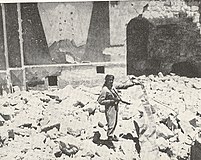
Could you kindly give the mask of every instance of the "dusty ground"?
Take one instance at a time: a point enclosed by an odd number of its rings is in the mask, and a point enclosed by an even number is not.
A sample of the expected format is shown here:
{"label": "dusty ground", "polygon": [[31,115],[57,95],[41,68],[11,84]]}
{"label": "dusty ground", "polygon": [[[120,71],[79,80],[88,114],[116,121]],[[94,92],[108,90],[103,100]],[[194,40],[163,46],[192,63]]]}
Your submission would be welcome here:
{"label": "dusty ground", "polygon": [[[51,91],[43,91],[16,92],[12,94],[2,96],[0,99],[0,160],[10,160],[14,159],[21,160],[37,160],[41,159],[46,160],[59,159],[81,159],[86,160],[90,159],[99,160],[107,159],[116,160],[145,160],[149,159],[174,160],[188,160],[190,156],[190,149],[196,138],[199,142],[199,132],[201,128],[201,79],[193,78],[180,77],[173,75],[164,76],[160,73],[157,77],[152,75],[148,77],[142,76],[138,78],[144,84],[148,98],[149,104],[146,106],[144,100],[142,86],[135,86],[121,91],[122,99],[132,103],[131,105],[120,104],[118,122],[115,134],[120,137],[118,142],[110,142],[106,141],[106,131],[107,127],[104,112],[104,107],[99,105],[96,101],[101,88],[101,86],[90,88],[82,86],[75,88],[68,86],[63,89]],[[146,107],[151,110],[147,111]]]}

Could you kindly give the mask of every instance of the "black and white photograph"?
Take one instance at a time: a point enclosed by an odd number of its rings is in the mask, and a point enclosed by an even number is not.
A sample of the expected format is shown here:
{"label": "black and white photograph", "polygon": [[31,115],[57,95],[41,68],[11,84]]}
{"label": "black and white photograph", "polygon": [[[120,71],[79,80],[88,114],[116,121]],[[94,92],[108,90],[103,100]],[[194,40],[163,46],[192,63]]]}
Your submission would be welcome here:
{"label": "black and white photograph", "polygon": [[0,160],[139,160],[201,160],[201,0],[121,0],[117,1],[63,0],[40,0],[32,1],[10,0],[6,1],[0,0]]}

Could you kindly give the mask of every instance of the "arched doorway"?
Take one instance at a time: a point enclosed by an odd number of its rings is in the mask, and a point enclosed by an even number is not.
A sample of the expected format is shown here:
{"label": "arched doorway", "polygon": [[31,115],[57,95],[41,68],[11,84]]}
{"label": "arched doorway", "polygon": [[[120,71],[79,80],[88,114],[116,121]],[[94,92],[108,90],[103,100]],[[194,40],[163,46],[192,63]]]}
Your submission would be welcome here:
{"label": "arched doorway", "polygon": [[145,18],[140,17],[136,17],[131,20],[130,21],[128,24],[126,34],[127,38],[126,43],[127,41],[127,73],[128,75],[132,75],[135,74],[135,62],[139,60],[146,60],[148,57],[148,46],[149,28],[150,22]]}

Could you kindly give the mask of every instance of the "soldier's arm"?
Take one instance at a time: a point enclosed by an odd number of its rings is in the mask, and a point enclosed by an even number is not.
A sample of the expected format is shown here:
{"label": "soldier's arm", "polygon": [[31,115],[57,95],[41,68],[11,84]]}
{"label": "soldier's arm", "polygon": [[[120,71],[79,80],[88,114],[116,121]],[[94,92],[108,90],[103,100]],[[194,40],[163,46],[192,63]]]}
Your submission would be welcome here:
{"label": "soldier's arm", "polygon": [[113,101],[115,100],[110,99],[112,100],[108,99],[106,99],[106,95],[107,93],[106,89],[103,88],[99,96],[97,101],[98,101],[99,104],[104,105],[108,105],[115,102]]}

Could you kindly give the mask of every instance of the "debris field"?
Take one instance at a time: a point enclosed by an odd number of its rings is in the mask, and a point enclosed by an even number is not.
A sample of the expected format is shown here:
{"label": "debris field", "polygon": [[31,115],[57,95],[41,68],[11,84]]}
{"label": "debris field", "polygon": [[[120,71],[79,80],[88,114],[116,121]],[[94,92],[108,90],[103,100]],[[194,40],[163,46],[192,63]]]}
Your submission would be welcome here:
{"label": "debris field", "polygon": [[[175,160],[189,160],[191,153],[192,147],[196,143],[201,144],[201,78],[192,78],[182,77],[172,74],[164,76],[160,72],[158,75],[142,76],[136,78],[144,85],[144,91],[146,91],[146,100],[149,104],[149,112],[146,111],[146,107],[143,96],[145,93],[140,85],[138,85],[119,91],[123,100],[131,103],[131,105],[120,103],[119,110],[118,122],[115,133],[119,138],[119,142],[113,142],[107,141],[106,132],[107,128],[104,110],[106,109],[97,103],[97,99],[101,89],[101,86],[91,88],[83,86],[74,87],[69,85],[62,89],[58,89],[41,91],[32,90],[28,91],[17,91],[11,94],[4,95],[0,97],[0,160],[63,160],[67,159],[88,160],[101,160],[105,159],[110,160],[144,160],[148,159]],[[129,76],[125,81],[129,81]],[[152,129],[153,134],[149,134]]]}

